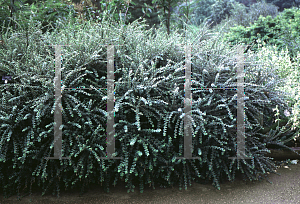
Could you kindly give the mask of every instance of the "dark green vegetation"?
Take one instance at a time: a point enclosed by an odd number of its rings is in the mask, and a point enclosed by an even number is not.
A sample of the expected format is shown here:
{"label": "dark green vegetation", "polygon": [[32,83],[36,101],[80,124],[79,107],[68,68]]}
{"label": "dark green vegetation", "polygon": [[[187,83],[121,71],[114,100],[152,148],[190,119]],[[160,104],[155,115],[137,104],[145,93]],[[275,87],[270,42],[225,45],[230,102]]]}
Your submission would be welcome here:
{"label": "dark green vegetation", "polygon": [[[44,34],[47,30],[51,32],[56,25],[56,20],[62,20],[67,17],[71,10],[73,17],[76,17],[74,7],[69,5],[52,0],[46,1],[35,1],[30,4],[22,1],[16,0],[14,4],[10,1],[4,0],[0,0],[0,4],[1,8],[0,13],[1,13],[0,18],[1,26],[5,26],[0,30],[6,32],[7,27],[10,27],[14,29],[22,29],[26,30],[28,27],[28,23],[31,16],[34,21],[38,21],[42,23],[42,30]],[[10,19],[10,17],[14,17],[15,21]],[[31,14],[36,13],[33,15]]]}
{"label": "dark green vegetation", "polygon": [[[64,17],[58,17],[54,28],[49,32],[42,30],[42,26],[46,25],[62,14],[53,10],[51,15],[41,11],[39,17],[49,22],[38,21],[25,15],[24,21],[16,21],[14,31],[9,28],[2,34],[3,42],[0,51],[1,71],[13,76],[7,91],[1,85],[2,105],[0,111],[1,156],[0,177],[0,185],[5,195],[14,194],[18,189],[38,184],[46,191],[52,190],[59,194],[60,189],[81,186],[83,190],[90,182],[104,183],[107,191],[108,184],[115,183],[120,179],[125,178],[131,191],[138,184],[142,193],[144,185],[153,184],[169,186],[179,182],[186,189],[191,180],[203,180],[211,182],[219,189],[219,183],[227,179],[233,181],[238,173],[251,180],[256,180],[257,176],[269,172],[274,172],[275,165],[272,159],[265,157],[268,145],[284,146],[287,141],[293,139],[298,130],[291,130],[291,124],[286,124],[286,129],[270,129],[266,132],[262,131],[263,127],[275,127],[276,119],[291,119],[283,116],[283,110],[292,110],[287,101],[288,95],[274,89],[291,79],[276,75],[276,70],[282,71],[286,65],[291,66],[287,72],[300,68],[288,64],[290,57],[280,56],[286,64],[270,65],[258,48],[254,54],[243,50],[245,62],[245,140],[246,154],[254,159],[234,161],[227,159],[236,155],[236,113],[237,107],[235,90],[193,90],[193,103],[192,107],[194,156],[203,157],[198,160],[175,160],[175,157],[183,156],[183,120],[184,82],[184,51],[176,44],[185,42],[185,38],[173,31],[167,35],[163,23],[160,29],[154,32],[144,30],[144,21],[136,21],[131,25],[124,25],[122,21],[113,21],[114,15],[109,15],[111,19],[104,19],[100,22],[77,21],[74,17],[74,13],[71,9],[63,23],[59,21]],[[53,44],[71,44],[63,49],[63,66],[62,81],[66,87],[78,86],[106,86],[107,67],[105,61],[107,50],[98,44],[127,44],[115,50],[115,97],[116,153],[126,160],[101,160],[97,157],[105,157],[106,121],[106,91],[86,90],[63,91],[63,156],[71,156],[71,162],[64,160],[44,160],[44,156],[54,156],[50,147],[53,143],[53,114],[54,102],[53,89],[54,67],[53,58],[54,50],[46,45]],[[207,35],[209,31],[205,24],[189,31],[189,40],[202,46],[193,47],[192,70],[192,88],[217,86],[235,88],[237,63],[236,58],[238,46],[231,45],[221,37],[222,31]],[[261,111],[266,119],[262,125],[256,115]],[[274,108],[279,108],[280,116],[273,117]],[[261,32],[270,28],[262,24]],[[272,63],[279,61],[271,58]]]}
{"label": "dark green vegetation", "polygon": [[264,17],[260,16],[258,20],[251,25],[247,27],[243,26],[238,26],[231,28],[229,33],[225,36],[226,40],[230,42],[233,45],[237,43],[243,43],[249,45],[246,51],[251,48],[252,51],[256,52],[258,48],[256,41],[260,40],[266,43],[266,44],[276,46],[279,50],[288,49],[291,61],[294,62],[297,56],[297,53],[300,49],[299,45],[300,41],[299,35],[300,31],[300,12],[299,8],[294,8],[285,10],[279,15],[274,18],[270,16]]}

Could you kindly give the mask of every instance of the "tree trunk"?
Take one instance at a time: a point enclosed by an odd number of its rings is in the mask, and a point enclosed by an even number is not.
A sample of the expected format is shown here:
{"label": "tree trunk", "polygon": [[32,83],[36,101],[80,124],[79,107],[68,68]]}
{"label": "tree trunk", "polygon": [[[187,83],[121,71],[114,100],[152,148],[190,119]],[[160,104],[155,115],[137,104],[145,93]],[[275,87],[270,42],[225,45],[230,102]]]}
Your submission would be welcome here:
{"label": "tree trunk", "polygon": [[291,147],[291,149],[292,149],[299,154],[299,155],[287,149],[282,150],[278,149],[268,149],[272,152],[270,153],[265,154],[266,157],[270,157],[273,158],[278,161],[290,159],[290,160],[299,159],[300,161],[300,147]]}

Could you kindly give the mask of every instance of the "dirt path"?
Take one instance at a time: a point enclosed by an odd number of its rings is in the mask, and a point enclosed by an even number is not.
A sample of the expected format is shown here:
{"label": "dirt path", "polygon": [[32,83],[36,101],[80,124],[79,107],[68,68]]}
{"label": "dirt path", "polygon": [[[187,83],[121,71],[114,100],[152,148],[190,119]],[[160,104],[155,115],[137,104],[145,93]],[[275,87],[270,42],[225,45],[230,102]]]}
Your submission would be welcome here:
{"label": "dirt path", "polygon": [[232,184],[228,181],[220,184],[221,190],[219,191],[214,188],[211,184],[199,184],[195,182],[186,190],[179,190],[179,185],[177,185],[172,188],[165,188],[156,187],[155,190],[148,186],[145,186],[144,193],[139,193],[139,186],[136,186],[135,192],[127,193],[127,189],[125,187],[125,182],[118,182],[118,186],[110,188],[110,193],[105,193],[101,186],[94,186],[87,192],[80,196],[80,189],[64,191],[60,193],[60,198],[58,198],[50,192],[42,197],[42,191],[37,191],[31,195],[24,196],[18,202],[17,195],[9,197],[11,198],[4,199],[2,193],[0,196],[0,204],[25,204],[29,203],[36,204],[62,204],[66,203],[71,204],[91,204],[95,203],[108,204],[134,204],[132,203],[140,204],[173,203],[184,204],[189,203],[222,204],[227,203],[231,204],[238,203],[253,203],[276,204],[282,203],[287,204],[291,203],[295,204],[300,203],[300,165],[298,161],[298,164],[279,168],[276,171],[282,175],[270,174],[268,175],[269,179],[273,184],[271,184],[265,180],[261,181],[247,182],[242,180],[242,178],[237,178]]}

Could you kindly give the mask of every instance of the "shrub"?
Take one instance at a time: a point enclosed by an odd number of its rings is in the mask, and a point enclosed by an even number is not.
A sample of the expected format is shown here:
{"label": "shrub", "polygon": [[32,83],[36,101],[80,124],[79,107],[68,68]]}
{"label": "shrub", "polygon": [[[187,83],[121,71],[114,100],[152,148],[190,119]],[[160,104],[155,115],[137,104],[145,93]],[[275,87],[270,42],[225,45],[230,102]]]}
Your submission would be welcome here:
{"label": "shrub", "polygon": [[[193,9],[191,13],[189,14],[189,18],[190,22],[187,23],[192,24],[197,27],[198,27],[203,23],[206,21],[213,27],[215,26],[222,21],[225,17],[230,15],[230,11],[235,7],[233,6],[237,3],[233,0],[201,0],[203,1],[198,1],[194,2],[188,5]],[[186,7],[184,2],[183,4],[181,4],[180,10],[172,14],[172,19],[176,19],[175,20],[179,26],[177,26],[181,29],[183,28],[182,25],[181,21],[178,20],[178,16],[183,16],[183,15],[186,11],[185,12]]]}
{"label": "shrub", "polygon": [[15,27],[12,29],[18,30],[22,30],[23,28],[25,31],[28,27],[29,20],[31,17],[34,21],[41,22],[43,27],[42,30],[44,34],[47,30],[50,32],[55,28],[56,24],[55,22],[58,20],[62,21],[65,20],[69,13],[70,12],[71,12],[73,17],[75,17],[75,11],[71,9],[73,7],[63,3],[57,2],[53,0],[47,0],[49,1],[45,1],[34,3],[31,6],[27,3],[22,6],[23,7],[13,14],[14,18],[14,20],[13,20],[16,24],[16,29]]}
{"label": "shrub", "polygon": [[283,9],[294,7],[298,7],[300,5],[300,1],[298,0],[267,0],[268,3],[271,3],[277,6],[278,8],[279,6],[279,12],[281,12],[285,10]]}
{"label": "shrub", "polygon": [[[270,71],[266,72],[263,63],[256,63],[257,55],[244,54],[245,73],[245,154],[252,159],[231,160],[227,157],[236,156],[236,120],[237,104],[236,92],[237,46],[229,47],[227,42],[222,42],[219,32],[207,39],[207,26],[196,31],[188,30],[190,38],[186,39],[175,32],[169,36],[159,28],[154,36],[151,30],[145,32],[145,22],[135,22],[125,27],[103,19],[99,25],[89,21],[82,23],[74,22],[69,12],[67,23],[57,22],[57,28],[51,33],[47,32],[43,34],[40,29],[41,23],[35,28],[31,17],[28,37],[22,36],[23,32],[15,33],[8,30],[4,37],[6,48],[0,50],[0,71],[7,71],[13,78],[6,91],[0,89],[3,100],[0,112],[1,133],[2,137],[0,179],[4,194],[16,192],[16,188],[30,186],[34,178],[40,188],[42,183],[43,194],[48,190],[56,191],[59,197],[60,186],[70,187],[81,186],[82,191],[90,182],[106,183],[104,187],[109,192],[109,185],[115,185],[119,179],[125,178],[129,191],[133,191],[137,182],[142,193],[145,184],[170,186],[179,183],[179,189],[186,188],[192,180],[201,179],[213,183],[216,188],[220,189],[219,183],[227,179],[233,182],[237,173],[242,174],[250,180],[258,180],[259,176],[268,172],[275,173],[276,167],[271,158],[264,156],[268,151],[266,145],[271,142],[284,147],[281,136],[285,131],[278,130],[263,134],[257,134],[262,127],[258,122],[257,113],[262,111],[267,116],[277,105],[281,111],[287,109],[286,96],[274,88],[283,81],[276,74],[277,67],[268,67]],[[63,57],[62,82],[65,87],[92,87],[96,89],[74,90],[62,90],[63,155],[70,156],[72,161],[44,160],[52,155],[54,122],[52,116],[55,106],[53,91],[53,59],[54,49],[45,46],[51,44],[70,44],[63,49]],[[102,160],[98,157],[105,157],[107,111],[106,107],[107,89],[99,90],[98,87],[106,87],[107,65],[105,61],[107,50],[102,44],[125,45],[115,49],[115,124],[116,156],[125,158],[122,160]],[[184,119],[185,51],[177,44],[185,44],[188,39],[197,47],[193,45],[192,81],[193,97],[191,115],[191,124],[194,151],[192,156],[201,158],[192,160],[176,159],[184,153],[183,140]],[[204,89],[215,87],[228,89]]]}
{"label": "shrub", "polygon": [[204,0],[196,4],[195,9],[193,12],[194,16],[191,20],[192,24],[198,26],[203,23],[205,19],[206,19],[212,15],[212,5],[213,5],[215,1],[213,0]]}
{"label": "shrub", "polygon": [[235,23],[238,25],[243,25],[241,26],[247,27],[252,23],[253,23],[258,20],[259,16],[267,17],[265,16],[270,16],[274,19],[278,14],[278,7],[272,4],[269,4],[264,1],[266,0],[259,2],[251,5],[250,8],[248,8],[242,4],[238,3],[234,4],[234,9],[231,10],[230,17],[233,21]]}
{"label": "shrub", "polygon": [[218,24],[224,19],[227,17],[225,16],[230,16],[230,13],[233,8],[234,8],[234,4],[236,4],[235,0],[216,0],[214,4],[212,6],[212,14],[210,17],[209,22],[213,22],[212,25],[213,26],[217,25]]}
{"label": "shrub", "polygon": [[[289,103],[289,107],[298,108],[293,105],[297,102],[299,96],[299,92],[297,91],[300,87],[299,81],[300,77],[299,73],[300,67],[299,63],[295,62],[292,62],[290,58],[287,50],[282,50],[279,52],[277,48],[271,45],[267,45],[259,40],[257,40],[258,50],[256,55],[255,60],[258,64],[264,64],[265,72],[269,73],[270,71],[269,67],[278,67],[278,70],[276,70],[276,74],[282,79],[288,79],[281,82],[283,83],[276,86],[276,90],[281,91],[287,93]],[[267,84],[266,80],[263,84]],[[283,115],[283,110],[280,114]],[[296,118],[298,116],[292,115]],[[299,55],[300,53],[298,53],[298,57]]]}
{"label": "shrub", "polygon": [[270,16],[265,17],[261,16],[259,18],[252,26],[246,27],[240,25],[230,28],[230,32],[224,35],[226,40],[227,40],[233,45],[237,43],[244,43],[248,45],[253,45],[251,48],[247,47],[253,51],[257,51],[257,47],[256,40],[260,39],[267,44],[273,45],[277,47],[279,51],[286,48],[289,50],[289,54],[292,61],[294,61],[297,51],[300,51],[299,46],[299,36],[296,35],[300,30],[300,12],[298,8],[286,10],[282,13],[274,18],[274,19]]}

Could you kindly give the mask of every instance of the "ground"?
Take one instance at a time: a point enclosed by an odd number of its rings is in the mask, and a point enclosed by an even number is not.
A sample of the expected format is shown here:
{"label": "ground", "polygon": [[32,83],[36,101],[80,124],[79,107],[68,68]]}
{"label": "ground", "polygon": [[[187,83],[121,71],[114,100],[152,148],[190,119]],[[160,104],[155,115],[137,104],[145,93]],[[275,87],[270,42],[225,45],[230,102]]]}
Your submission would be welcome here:
{"label": "ground", "polygon": [[13,196],[4,200],[2,193],[0,196],[0,204],[25,204],[29,203],[36,204],[62,204],[66,203],[71,204],[92,204],[96,203],[107,204],[130,204],[134,203],[139,204],[154,203],[179,203],[177,204],[188,203],[222,204],[226,203],[230,204],[251,203],[279,204],[282,203],[286,204],[291,203],[300,203],[300,164],[288,166],[283,166],[277,169],[277,173],[281,174],[280,176],[275,174],[269,174],[268,177],[272,184],[265,180],[252,182],[243,180],[242,178],[238,178],[232,183],[228,181],[220,184],[221,189],[220,191],[210,184],[200,184],[193,182],[191,187],[189,185],[187,190],[179,190],[179,185],[164,189],[157,186],[155,190],[148,186],[145,186],[144,193],[139,193],[139,186],[136,186],[135,192],[127,193],[127,189],[125,187],[125,182],[118,182],[118,186],[115,187],[111,186],[109,193],[105,193],[100,185],[93,187],[86,193],[80,196],[80,189],[76,190],[71,190],[61,193],[59,198],[49,193],[42,197],[41,195],[42,191],[33,193],[31,196],[27,195],[23,197],[18,201],[17,196]]}

